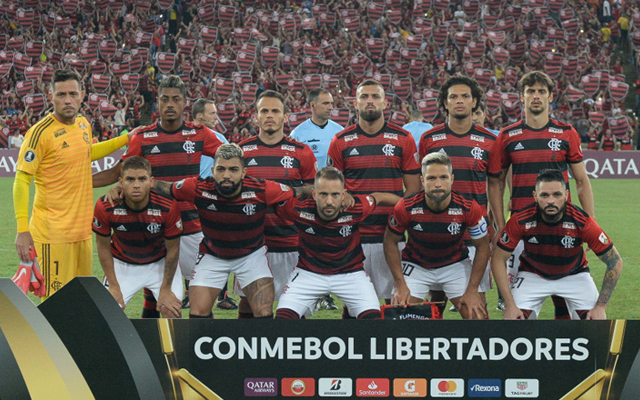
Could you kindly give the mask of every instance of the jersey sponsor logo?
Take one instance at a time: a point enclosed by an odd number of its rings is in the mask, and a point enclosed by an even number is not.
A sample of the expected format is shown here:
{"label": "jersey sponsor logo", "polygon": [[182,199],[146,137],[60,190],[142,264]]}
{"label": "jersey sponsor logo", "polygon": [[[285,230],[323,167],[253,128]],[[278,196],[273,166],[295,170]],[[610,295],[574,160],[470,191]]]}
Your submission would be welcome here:
{"label": "jersey sponsor logo", "polygon": [[64,149],[70,147],[67,143],[66,141],[63,141],[62,149]]}
{"label": "jersey sponsor logo", "polygon": [[315,378],[282,378],[282,396],[287,397],[311,397],[315,396]]}
{"label": "jersey sponsor logo", "polygon": [[560,151],[562,142],[559,139],[553,138],[548,142],[548,147],[553,151]]}
{"label": "jersey sponsor logo", "polygon": [[300,216],[301,218],[313,221],[315,221],[315,216],[313,214],[305,212],[300,212]]}
{"label": "jersey sponsor logo", "polygon": [[348,216],[344,216],[340,218],[339,218],[337,222],[340,223],[345,223],[353,220],[353,216],[351,215],[346,215]]}
{"label": "jersey sponsor logo", "polygon": [[388,144],[384,146],[383,145],[382,151],[384,155],[389,156],[394,156],[395,152],[395,148],[396,146]]}
{"label": "jersey sponsor logo", "polygon": [[352,135],[347,135],[344,137],[344,141],[347,142],[355,140],[357,140],[358,136],[357,134],[350,134]]}
{"label": "jersey sponsor logo", "polygon": [[258,150],[258,146],[256,145],[247,145],[242,147],[242,150],[245,152],[256,150]]}
{"label": "jersey sponsor logo", "polygon": [[423,208],[419,207],[415,207],[417,208],[412,208],[411,213],[411,215],[422,214],[424,214],[424,212]]}
{"label": "jersey sponsor logo", "polygon": [[463,215],[463,210],[459,208],[450,208],[448,211],[448,215]]}
{"label": "jersey sponsor logo", "polygon": [[251,159],[247,164],[247,166],[257,166],[258,164],[256,160],[255,159]]}
{"label": "jersey sponsor logo", "polygon": [[289,156],[284,156],[281,160],[280,162],[283,167],[287,169],[290,169],[294,167],[294,158],[293,158]]}
{"label": "jersey sponsor logo", "polygon": [[83,122],[80,122],[78,126],[80,130],[81,129],[87,129],[87,125]]}
{"label": "jersey sponsor logo", "polygon": [[349,154],[350,155],[352,156],[359,155],[359,153],[356,148],[353,148]]}
{"label": "jersey sponsor logo", "polygon": [[394,391],[393,396],[403,398],[407,397],[411,398],[422,397],[427,397],[427,380],[422,378],[417,379],[415,378],[407,379],[397,378],[393,380]]}
{"label": "jersey sponsor logo", "polygon": [[352,397],[353,387],[353,382],[351,378],[320,378],[318,382],[318,395],[321,397]]}
{"label": "jersey sponsor logo", "polygon": [[174,187],[179,190],[179,188],[180,190],[185,182],[185,179],[183,179],[179,181],[174,184]]}
{"label": "jersey sponsor logo", "polygon": [[563,222],[562,228],[565,229],[570,229],[575,230],[576,228],[575,224],[570,222]]}
{"label": "jersey sponsor logo", "polygon": [[98,217],[94,217],[93,221],[93,225],[97,228],[101,228],[102,226],[101,224],[97,218]]}
{"label": "jersey sponsor logo", "polygon": [[610,244],[609,243],[609,240],[605,233],[603,231],[598,238],[600,242],[606,245]]}
{"label": "jersey sponsor logo", "polygon": [[388,397],[390,394],[390,387],[389,379],[383,378],[359,378],[356,382],[356,397]]}
{"label": "jersey sponsor logo", "polygon": [[523,133],[522,129],[516,129],[509,132],[509,137],[511,137],[522,134]]}
{"label": "jersey sponsor logo", "polygon": [[419,231],[422,232],[423,230],[423,229],[420,223],[416,224],[413,228],[415,231]]}
{"label": "jersey sponsor logo", "polygon": [[206,198],[214,200],[218,200],[217,195],[204,191],[203,190],[202,195],[205,199]]}
{"label": "jersey sponsor logo", "polygon": [[340,234],[344,237],[346,237],[352,234],[352,226],[350,225],[344,225],[339,231]]}
{"label": "jersey sponsor logo", "polygon": [[435,378],[431,380],[431,397],[449,397],[460,398],[464,396],[464,383],[463,379],[441,378]]}
{"label": "jersey sponsor logo", "polygon": [[461,224],[456,222],[451,222],[447,229],[450,233],[452,235],[456,235],[460,233],[461,229]]}
{"label": "jersey sponsor logo", "polygon": [[161,229],[161,225],[157,223],[151,223],[147,226],[147,230],[152,234],[156,234],[159,233]]}
{"label": "jersey sponsor logo", "polygon": [[432,136],[432,141],[446,140],[446,134],[442,133],[443,134],[437,134]]}
{"label": "jersey sponsor logo", "polygon": [[538,227],[537,226],[537,221],[532,221],[534,222],[529,222],[525,223],[525,229],[528,230],[532,228]]}
{"label": "jersey sponsor logo", "polygon": [[189,154],[191,154],[195,153],[195,142],[193,142],[188,140],[184,142],[183,147],[184,151]]}
{"label": "jersey sponsor logo", "polygon": [[398,136],[397,134],[389,133],[384,133],[383,138],[385,139],[398,140]]}
{"label": "jersey sponsor logo", "polygon": [[54,137],[57,138],[67,133],[65,129],[63,128],[54,132]]}
{"label": "jersey sponsor logo", "polygon": [[548,130],[549,133],[555,133],[559,134],[563,133],[563,130],[558,128],[553,127],[549,127]]}
{"label": "jersey sponsor logo", "polygon": [[159,210],[153,209],[149,209],[148,211],[148,215],[153,216],[161,216],[161,211]]}
{"label": "jersey sponsor logo", "polygon": [[189,130],[183,130],[182,133],[183,136],[194,135],[197,133],[195,129],[191,129]]}
{"label": "jersey sponsor logo", "polygon": [[501,235],[500,242],[504,244],[508,244],[510,240],[510,239],[507,233],[505,232]]}
{"label": "jersey sponsor logo", "polygon": [[471,154],[475,160],[482,160],[483,158],[484,150],[478,147],[473,147],[475,148],[471,149]]}
{"label": "jersey sponsor logo", "polygon": [[312,227],[310,227],[304,231],[309,234],[314,235],[316,234]]}
{"label": "jersey sponsor logo", "polygon": [[561,244],[567,249],[573,248],[575,244],[575,238],[570,236],[564,236],[561,240]]}
{"label": "jersey sponsor logo", "polygon": [[494,398],[500,398],[502,395],[502,381],[499,379],[470,379],[468,382],[468,396],[471,397]]}
{"label": "jersey sponsor logo", "polygon": [[34,151],[30,150],[27,150],[24,156],[24,160],[28,163],[30,163],[35,160],[36,156]]}
{"label": "jersey sponsor logo", "polygon": [[476,141],[484,143],[485,142],[485,138],[481,136],[472,134],[471,133],[470,138],[472,141]]}
{"label": "jersey sponsor logo", "polygon": [[539,244],[539,243],[536,237],[534,236],[530,238],[527,242],[531,244]]}
{"label": "jersey sponsor logo", "polygon": [[255,193],[256,192],[250,191],[246,191],[248,192],[243,192],[241,198],[244,199],[256,198],[257,197]]}
{"label": "jersey sponsor logo", "polygon": [[154,146],[150,152],[152,154],[156,154],[160,153],[160,148],[159,150],[158,146]]}
{"label": "jersey sponsor logo", "polygon": [[539,398],[539,381],[536,379],[529,379],[520,378],[516,379],[505,379],[505,396],[508,398]]}
{"label": "jersey sponsor logo", "polygon": [[514,149],[515,150],[524,150],[524,147],[521,142],[518,142]]}
{"label": "jersey sponsor logo", "polygon": [[113,214],[117,216],[125,216],[127,215],[127,211],[123,209],[117,208],[115,210],[114,208]]}
{"label": "jersey sponsor logo", "polygon": [[281,148],[281,150],[289,151],[294,152],[295,150],[295,146],[287,145],[282,145]]}
{"label": "jersey sponsor logo", "polygon": [[207,208],[207,210],[213,211],[217,211],[217,208],[214,203],[210,204]]}
{"label": "jersey sponsor logo", "polygon": [[256,212],[256,205],[254,204],[247,204],[243,207],[243,211],[247,216],[254,215]]}
{"label": "jersey sponsor logo", "polygon": [[280,187],[282,191],[287,192],[285,191],[290,191],[291,189],[291,187],[287,185],[283,184],[280,184]]}
{"label": "jersey sponsor logo", "polygon": [[143,135],[144,138],[153,138],[158,137],[158,133],[154,131],[150,132],[145,132]]}
{"label": "jersey sponsor logo", "polygon": [[121,225],[116,228],[117,231],[121,231],[123,232],[127,231],[126,227],[123,225]]}

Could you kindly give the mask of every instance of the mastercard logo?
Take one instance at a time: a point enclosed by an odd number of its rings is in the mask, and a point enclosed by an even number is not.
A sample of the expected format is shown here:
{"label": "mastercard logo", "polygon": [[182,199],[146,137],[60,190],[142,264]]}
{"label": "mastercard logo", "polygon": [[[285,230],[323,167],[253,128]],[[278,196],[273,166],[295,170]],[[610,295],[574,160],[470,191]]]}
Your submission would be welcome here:
{"label": "mastercard logo", "polygon": [[456,391],[458,386],[457,385],[454,381],[442,381],[438,383],[438,389],[442,392],[448,392],[452,393]]}
{"label": "mastercard logo", "polygon": [[464,380],[455,378],[437,378],[431,380],[431,393],[432,397],[445,397],[462,398],[464,395]]}

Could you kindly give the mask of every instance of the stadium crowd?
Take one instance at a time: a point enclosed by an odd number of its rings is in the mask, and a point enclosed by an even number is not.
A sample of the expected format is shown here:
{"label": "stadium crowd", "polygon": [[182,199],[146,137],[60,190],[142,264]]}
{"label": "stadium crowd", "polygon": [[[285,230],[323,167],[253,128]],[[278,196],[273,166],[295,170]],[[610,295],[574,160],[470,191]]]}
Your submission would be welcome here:
{"label": "stadium crowd", "polygon": [[25,131],[50,107],[45,88],[55,68],[72,68],[81,73],[87,92],[81,112],[92,123],[95,141],[102,141],[158,119],[156,96],[158,83],[168,74],[178,74],[187,85],[189,102],[184,114],[189,119],[189,106],[198,98],[212,99],[218,106],[219,130],[233,143],[256,134],[258,128],[253,118],[253,101],[263,90],[274,89],[284,94],[290,115],[285,134],[311,116],[306,91],[321,86],[331,90],[335,103],[331,119],[344,126],[356,120],[353,99],[357,85],[369,76],[384,84],[389,103],[384,119],[404,125],[411,108],[422,110],[426,121],[435,124],[444,121],[435,99],[439,87],[453,74],[473,76],[486,91],[487,128],[500,129],[520,118],[522,105],[514,85],[525,72],[543,68],[557,83],[558,90],[552,105],[552,118],[573,124],[590,148],[597,148],[609,128],[626,150],[638,128],[636,100],[626,92],[635,90],[640,97],[640,88],[635,83],[636,63],[634,45],[640,45],[640,33],[632,28],[640,22],[639,1],[558,0],[500,1],[409,1],[399,0],[359,1],[352,0],[267,2],[258,0],[216,2],[162,0],[155,2],[114,0],[90,1],[52,1],[25,0],[8,3],[0,28],[0,84],[2,99],[0,145],[16,147]]}

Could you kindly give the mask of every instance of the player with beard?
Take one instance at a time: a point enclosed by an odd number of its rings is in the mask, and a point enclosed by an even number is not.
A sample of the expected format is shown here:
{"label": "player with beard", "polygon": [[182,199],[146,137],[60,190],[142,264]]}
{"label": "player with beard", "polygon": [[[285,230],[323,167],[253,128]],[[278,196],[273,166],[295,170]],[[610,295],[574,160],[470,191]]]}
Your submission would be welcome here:
{"label": "player with beard", "polygon": [[[357,85],[355,105],[359,113],[358,122],[346,128],[334,137],[329,148],[327,165],[335,167],[345,175],[345,188],[355,195],[366,195],[375,192],[391,193],[401,197],[415,193],[421,190],[418,155],[413,135],[398,126],[384,121],[383,111],[387,106],[384,89],[380,83],[374,80],[368,79]],[[378,207],[360,226],[362,245],[365,256],[364,268],[371,278],[379,298],[389,302],[394,281],[384,257],[384,252],[382,244],[388,216],[392,211],[392,207]],[[348,312],[343,315],[348,318]]]}
{"label": "player with beard", "polygon": [[[565,175],[560,170],[543,170],[537,177],[533,194],[535,201],[512,215],[502,231],[493,255],[491,264],[496,282],[505,300],[505,309],[504,319],[537,319],[541,308],[546,298],[551,295],[558,295],[565,299],[573,319],[607,319],[605,310],[622,270],[623,263],[617,250],[607,235],[588,214],[568,201],[568,192]],[[582,243],[587,244],[607,267],[599,295],[590,273]],[[520,267],[513,283],[508,282],[506,271],[506,263],[519,242],[525,245],[520,259]]]}
{"label": "player with beard", "polygon": [[234,273],[236,280],[246,296],[255,318],[272,318],[274,297],[273,280],[266,253],[264,223],[268,207],[290,199],[295,195],[310,194],[310,189],[297,188],[293,189],[287,185],[246,176],[243,151],[234,143],[220,146],[214,159],[213,177],[205,180],[198,178],[187,178],[181,181],[172,183],[156,180],[154,186],[160,192],[195,205],[202,223],[204,236],[200,244],[196,267],[192,275],[190,290],[191,303],[190,318],[212,318],[211,308],[220,291],[227,281],[229,273]]}
{"label": "player with beard", "polygon": [[[447,122],[424,133],[420,139],[419,152],[421,159],[432,153],[443,153],[448,155],[451,161],[455,178],[452,188],[468,200],[473,200],[482,208],[483,216],[487,217],[487,172],[490,154],[496,141],[496,137],[483,127],[473,123],[473,114],[480,108],[483,95],[482,89],[474,79],[460,76],[455,76],[448,79],[441,87],[437,99],[439,107],[447,116]],[[486,291],[491,290],[491,279],[487,263],[479,290],[484,300]],[[470,260],[474,260],[476,250],[469,235],[465,233],[464,240],[469,252]],[[430,294],[430,301],[446,301],[446,297],[442,296],[442,292],[434,291]]]}
{"label": "player with beard", "polygon": [[[244,152],[247,171],[248,175],[256,178],[272,180],[293,187],[300,187],[304,185],[312,185],[316,173],[317,165],[315,157],[309,146],[285,136],[283,129],[287,114],[283,96],[277,92],[268,90],[261,93],[255,103],[257,121],[260,133],[239,143]],[[274,279],[275,298],[278,299],[291,272],[298,262],[298,236],[293,222],[283,219],[276,214],[273,208],[269,206],[265,219],[264,233],[268,250],[267,255]],[[241,297],[239,308],[239,318],[252,318],[251,309],[245,298]],[[234,284],[234,294],[242,295],[242,290]]]}
{"label": "player with beard", "polygon": [[[385,255],[394,278],[395,285],[392,305],[403,305],[422,302],[429,290],[435,288],[443,290],[465,319],[486,319],[485,303],[478,289],[490,255],[489,240],[484,212],[475,200],[470,200],[452,190],[454,179],[451,161],[446,154],[435,152],[427,155],[422,162],[422,170],[424,190],[411,196],[406,196],[397,203],[389,220],[384,239]],[[476,250],[472,264],[469,259],[469,253],[463,238],[467,231]],[[405,236],[408,231],[407,246],[400,252],[397,245]]]}
{"label": "player with beard", "polygon": [[[553,99],[554,83],[548,75],[539,71],[534,71],[524,75],[519,83],[524,107],[524,119],[503,129],[490,156],[488,173],[489,177],[489,184],[488,188],[490,207],[495,219],[498,233],[505,227],[503,198],[507,169],[512,168],[512,191],[510,201],[511,212],[515,212],[530,204],[531,194],[534,190],[537,174],[544,169],[559,169],[563,174],[568,185],[568,170],[570,169],[575,181],[579,200],[582,207],[588,214],[595,218],[593,194],[583,160],[580,136],[571,125],[554,120],[549,118],[549,105]],[[519,256],[525,246],[522,242],[515,250],[509,265],[508,276],[512,278],[517,274]],[[553,296],[557,319],[570,319],[565,303],[560,299]],[[494,235],[494,244],[498,237]]]}

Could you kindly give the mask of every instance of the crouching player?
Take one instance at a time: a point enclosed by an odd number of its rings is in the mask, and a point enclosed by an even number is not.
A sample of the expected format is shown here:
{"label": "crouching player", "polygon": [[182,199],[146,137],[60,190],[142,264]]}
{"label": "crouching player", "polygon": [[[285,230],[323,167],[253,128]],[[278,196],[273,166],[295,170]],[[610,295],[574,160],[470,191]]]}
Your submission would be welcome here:
{"label": "crouching player", "polygon": [[364,256],[360,239],[359,224],[373,212],[377,205],[393,206],[400,200],[399,196],[388,193],[376,193],[354,196],[354,205],[341,212],[341,207],[346,196],[344,176],[337,168],[325,167],[317,172],[311,198],[295,198],[277,206],[276,213],[283,218],[294,222],[298,231],[299,239],[299,257],[298,264],[291,273],[278,303],[276,318],[289,319],[299,319],[312,314],[316,301],[320,298],[331,293],[340,298],[348,308],[351,317],[362,319],[377,319],[381,318],[379,301],[371,280],[364,270],[363,266]]}
{"label": "crouching player", "polygon": [[105,284],[123,310],[135,293],[146,287],[152,291],[158,300],[158,309],[165,318],[179,318],[181,314],[181,298],[183,291],[180,275],[176,274],[182,228],[180,213],[172,199],[152,189],[153,179],[149,162],[141,157],[135,156],[124,161],[119,181],[123,191],[123,202],[113,206],[103,197],[96,203],[94,214],[93,230],[96,234],[96,241],[99,258],[105,277]]}

